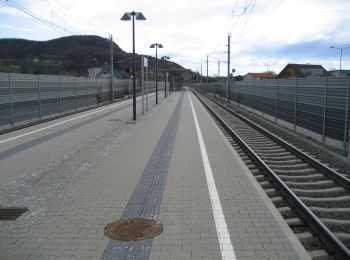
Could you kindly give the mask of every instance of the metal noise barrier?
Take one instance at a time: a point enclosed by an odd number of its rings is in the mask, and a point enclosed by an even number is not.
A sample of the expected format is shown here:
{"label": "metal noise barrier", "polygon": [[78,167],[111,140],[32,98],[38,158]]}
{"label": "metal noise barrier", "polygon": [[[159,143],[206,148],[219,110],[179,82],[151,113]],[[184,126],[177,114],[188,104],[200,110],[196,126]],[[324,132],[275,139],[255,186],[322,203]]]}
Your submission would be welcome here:
{"label": "metal noise barrier", "polygon": [[[38,75],[7,73],[0,73],[0,133],[19,127],[24,126],[89,109],[102,105],[108,104],[114,100],[121,99],[132,94],[132,80],[126,79],[122,80],[118,79],[113,79],[113,92],[110,78],[100,79],[54,75]],[[155,82],[147,82],[149,92],[155,91]],[[137,81],[137,92],[141,92],[141,84]],[[164,89],[164,83],[159,83],[159,90]],[[112,100],[112,92],[114,96]]]}
{"label": "metal noise barrier", "polygon": [[[279,79],[236,81],[231,81],[230,86],[229,97],[230,101],[240,107],[260,115],[270,120],[287,127],[297,132],[310,136],[318,141],[342,150],[347,154],[349,149],[349,130],[350,116],[349,95],[350,77],[318,77],[320,78]],[[194,88],[215,94],[227,99],[227,88],[226,83],[197,83],[190,85]]]}

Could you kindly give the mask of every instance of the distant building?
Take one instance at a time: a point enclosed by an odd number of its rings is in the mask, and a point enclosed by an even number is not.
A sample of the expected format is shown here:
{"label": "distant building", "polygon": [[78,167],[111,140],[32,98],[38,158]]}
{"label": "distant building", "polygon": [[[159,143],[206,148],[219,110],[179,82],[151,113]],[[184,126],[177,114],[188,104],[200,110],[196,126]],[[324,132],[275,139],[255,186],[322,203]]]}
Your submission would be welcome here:
{"label": "distant building", "polygon": [[[88,77],[91,78],[111,78],[111,69],[109,68],[89,68],[88,71]],[[115,79],[119,79],[128,78],[123,75],[121,75],[122,73],[115,71],[114,70],[113,77]]]}
{"label": "distant building", "polygon": [[321,65],[303,64],[289,64],[275,77],[278,78],[297,78],[318,77],[324,77],[328,76],[328,72]]}
{"label": "distant building", "polygon": [[327,72],[329,73],[329,76],[335,77],[350,76],[350,70],[335,70]]}
{"label": "distant building", "polygon": [[245,81],[246,80],[258,80],[269,79],[273,79],[276,77],[272,74],[274,73],[265,72],[267,73],[248,73],[243,77]]}

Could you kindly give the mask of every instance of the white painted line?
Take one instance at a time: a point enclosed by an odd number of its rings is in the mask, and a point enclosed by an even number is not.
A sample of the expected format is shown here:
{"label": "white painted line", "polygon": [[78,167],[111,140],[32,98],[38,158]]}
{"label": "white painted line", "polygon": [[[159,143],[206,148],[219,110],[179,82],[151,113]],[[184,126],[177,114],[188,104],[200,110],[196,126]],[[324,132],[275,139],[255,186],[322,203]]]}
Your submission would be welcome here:
{"label": "white painted line", "polygon": [[236,258],[233,246],[231,242],[230,236],[225,219],[225,217],[221,205],[220,199],[217,191],[216,186],[211,167],[202,135],[201,130],[199,125],[194,107],[191,99],[189,91],[187,90],[192,110],[199,143],[207,182],[209,192],[211,200],[212,209],[218,238],[220,246],[221,253],[222,259],[236,260]]}
{"label": "white painted line", "polygon": [[103,111],[108,110],[121,105],[122,105],[132,101],[130,100],[128,100],[121,103],[118,103],[114,105],[106,107],[102,109],[98,110],[82,115],[66,120],[48,126],[26,133],[10,138],[0,141],[0,145],[1,144],[14,140],[15,140],[19,138],[33,134],[47,129],[60,125],[71,121],[89,116]]}

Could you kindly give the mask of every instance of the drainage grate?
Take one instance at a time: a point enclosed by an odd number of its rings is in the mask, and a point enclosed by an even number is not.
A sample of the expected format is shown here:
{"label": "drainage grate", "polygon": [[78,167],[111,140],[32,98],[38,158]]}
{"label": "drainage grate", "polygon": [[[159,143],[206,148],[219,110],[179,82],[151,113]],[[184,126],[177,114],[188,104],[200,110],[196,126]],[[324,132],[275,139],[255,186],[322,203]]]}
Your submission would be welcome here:
{"label": "drainage grate", "polygon": [[131,241],[142,240],[152,238],[160,234],[163,230],[163,225],[155,220],[139,218],[134,218],[136,219],[120,220],[112,223],[106,226],[104,230],[104,234],[108,237],[114,240]]}
{"label": "drainage grate", "polygon": [[14,208],[0,208],[0,220],[14,220],[21,216],[24,213],[29,209],[25,208],[16,208],[12,207]]}

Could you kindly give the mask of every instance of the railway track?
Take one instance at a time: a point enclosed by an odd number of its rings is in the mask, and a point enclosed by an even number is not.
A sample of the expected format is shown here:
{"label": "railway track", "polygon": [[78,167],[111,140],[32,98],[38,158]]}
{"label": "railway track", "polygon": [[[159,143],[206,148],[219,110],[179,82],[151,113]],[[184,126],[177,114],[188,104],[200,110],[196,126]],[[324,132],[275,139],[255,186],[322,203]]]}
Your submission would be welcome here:
{"label": "railway track", "polygon": [[306,249],[314,259],[350,259],[350,180],[297,148],[257,125],[253,122],[203,93],[193,92],[214,117],[229,140],[260,183],[279,211]]}

